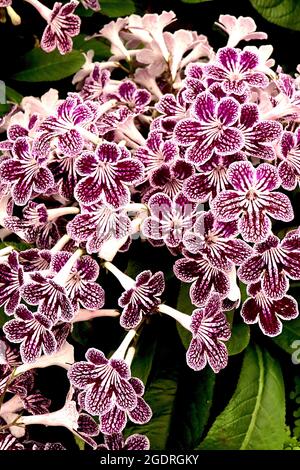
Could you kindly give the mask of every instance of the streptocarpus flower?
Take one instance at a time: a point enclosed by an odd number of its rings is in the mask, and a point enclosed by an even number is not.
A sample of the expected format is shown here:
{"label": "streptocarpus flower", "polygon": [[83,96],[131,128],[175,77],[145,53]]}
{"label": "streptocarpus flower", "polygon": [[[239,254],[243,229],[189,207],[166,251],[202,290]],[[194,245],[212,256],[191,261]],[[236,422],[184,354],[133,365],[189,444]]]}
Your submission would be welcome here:
{"label": "streptocarpus flower", "polygon": [[242,40],[248,41],[253,40],[260,40],[267,39],[267,34],[263,32],[256,32],[256,25],[254,21],[251,17],[246,17],[240,16],[237,18],[231,15],[220,15],[220,16],[216,25],[218,26],[229,35],[227,46],[230,47],[234,47]]}
{"label": "streptocarpus flower", "polygon": [[[104,291],[100,285],[95,282],[99,275],[99,266],[97,262],[89,256],[82,256],[73,266],[65,283],[65,290],[74,307],[75,312],[79,310],[79,303],[85,308],[91,310],[96,310],[101,308],[104,304]],[[61,251],[53,256],[51,263],[51,271],[54,273],[58,273],[72,256],[71,252]]]}
{"label": "streptocarpus flower", "polygon": [[261,286],[264,294],[271,299],[281,299],[286,293],[289,287],[289,283],[288,278],[295,280],[300,280],[300,258],[299,235],[288,235],[281,241],[275,235],[269,235],[264,242],[258,243],[254,246],[254,254],[242,264],[238,271],[238,276],[244,283],[255,283],[261,280]]}
{"label": "streptocarpus flower", "polygon": [[122,82],[118,88],[117,97],[119,101],[123,104],[127,105],[131,111],[137,114],[143,113],[146,109],[146,105],[147,106],[151,100],[151,95],[149,91],[145,89],[138,89],[135,83],[129,80],[124,80],[126,81]]}
{"label": "streptocarpus flower", "polygon": [[226,222],[239,219],[238,227],[241,234],[245,241],[252,242],[258,242],[266,239],[271,230],[271,222],[268,215],[272,216],[275,220],[291,221],[294,216],[293,209],[287,196],[278,192],[273,192],[273,190],[279,188],[281,182],[276,168],[267,163],[259,165],[256,169],[249,161],[242,161],[231,164],[228,170],[227,176],[228,180],[234,189],[223,191],[217,195],[211,204],[212,211],[219,220]]}
{"label": "streptocarpus flower", "polygon": [[109,435],[122,432],[127,424],[127,419],[137,424],[144,424],[150,421],[152,414],[151,408],[149,406],[142,397],[144,393],[144,385],[140,379],[131,377],[128,382],[133,388],[137,398],[137,405],[131,410],[127,409],[125,410],[121,408],[116,404],[106,413],[100,416],[100,430],[103,434],[107,434]]}
{"label": "streptocarpus flower", "polygon": [[278,164],[278,173],[281,179],[281,184],[283,188],[290,191],[295,189],[300,180],[300,128],[297,128],[294,134],[292,132],[284,131],[280,143],[280,150],[279,157],[282,161]]}
{"label": "streptocarpus flower", "polygon": [[243,304],[241,311],[241,315],[245,322],[245,323],[250,324],[258,323],[260,328],[265,335],[270,336],[278,336],[282,331],[282,324],[281,320],[290,320],[296,318],[299,314],[297,301],[292,296],[286,295],[279,299],[272,299],[262,291],[261,281],[248,285],[247,292],[250,297]]}
{"label": "streptocarpus flower", "polygon": [[139,434],[134,434],[129,436],[126,440],[121,433],[117,433],[119,434],[104,435],[104,444],[100,444],[97,448],[97,450],[111,450],[116,451],[139,450],[150,450],[150,444],[149,440],[146,436]]}
{"label": "streptocarpus flower", "polygon": [[221,300],[219,295],[215,293],[210,296],[206,304],[203,308],[194,310],[191,316],[178,311],[168,306],[163,304],[159,306],[159,311],[170,316],[180,323],[181,325],[192,333],[192,339],[186,354],[187,365],[196,371],[202,370],[208,363],[216,374],[227,365],[228,359],[228,354],[227,349],[223,341],[227,341],[231,335],[230,328],[221,306]]}
{"label": "streptocarpus flower", "polygon": [[241,110],[238,128],[242,131],[245,141],[243,151],[248,158],[254,157],[265,160],[274,160],[276,155],[275,150],[272,144],[279,140],[282,133],[282,127],[279,122],[268,120],[260,120],[259,113],[259,109],[257,105],[253,103],[246,103],[241,105]]}
{"label": "streptocarpus flower", "polygon": [[[59,240],[59,231],[57,225],[54,221],[55,219],[53,209],[47,210],[46,204],[39,204],[33,201],[29,201],[22,211],[23,215],[23,219],[16,216],[9,216],[4,218],[3,225],[13,232],[18,233],[25,240],[29,243],[35,243],[38,248],[43,249],[49,249]],[[64,207],[62,212],[62,208],[58,208],[57,219],[60,215],[64,215],[64,211],[68,214],[68,209]],[[79,210],[72,207],[71,212],[75,210],[75,212]]]}
{"label": "streptocarpus flower", "polygon": [[184,181],[183,188],[183,193],[192,201],[202,203],[214,198],[217,194],[226,189],[230,189],[231,186],[228,180],[227,171],[231,163],[238,161],[245,160],[245,156],[241,152],[236,154],[224,156],[217,155],[213,155],[211,159],[202,165],[198,167],[199,173],[192,175]]}
{"label": "streptocarpus flower", "polygon": [[71,51],[73,46],[72,37],[79,35],[81,21],[79,16],[72,14],[80,2],[73,0],[65,4],[58,2],[54,4],[52,11],[47,8],[36,0],[27,0],[36,8],[47,22],[48,24],[45,29],[41,41],[41,48],[47,52],[50,52],[57,48],[61,54],[65,54]]}
{"label": "streptocarpus flower", "polygon": [[84,84],[79,94],[86,100],[99,100],[101,103],[105,101],[104,96],[104,90],[110,79],[110,73],[108,70],[100,68],[99,64],[95,64],[91,73],[90,76],[85,79]]}
{"label": "streptocarpus flower", "polygon": [[172,141],[164,141],[163,138],[162,133],[155,131],[149,133],[146,143],[146,147],[139,147],[135,153],[135,157],[139,159],[143,163],[147,176],[155,170],[160,168],[163,163],[168,164],[179,157],[179,149],[177,145]]}
{"label": "streptocarpus flower", "polygon": [[94,104],[89,102],[83,102],[82,98],[77,94],[73,93],[64,101],[58,105],[56,114],[48,117],[42,122],[38,129],[40,133],[35,142],[35,147],[36,151],[42,154],[47,154],[50,150],[50,144],[52,143],[58,151],[67,156],[77,156],[83,150],[84,144],[84,137],[97,143],[99,139],[97,135],[89,132],[89,128],[94,122],[96,118]]}
{"label": "streptocarpus flower", "polygon": [[22,266],[19,264],[17,252],[13,251],[8,257],[8,261],[4,263],[0,263],[0,305],[3,306],[4,304],[4,310],[7,315],[12,315],[15,311],[19,304],[21,299],[20,290],[24,282],[24,278]]}
{"label": "streptocarpus flower", "polygon": [[98,10],[99,12],[101,8],[98,0],[81,0],[82,5],[87,9],[90,9],[97,12]]}
{"label": "streptocarpus flower", "polygon": [[252,253],[252,248],[244,241],[236,238],[239,234],[236,221],[228,222],[219,222],[210,211],[201,213],[196,221],[192,231],[188,231],[184,234],[183,243],[188,251],[195,254],[199,252],[205,254],[211,265],[221,270],[230,271],[234,265],[241,265]]}
{"label": "streptocarpus flower", "polygon": [[31,197],[33,191],[39,194],[45,193],[47,189],[52,187],[54,184],[54,179],[52,174],[47,165],[47,161],[43,158],[37,156],[31,147],[31,144],[29,139],[25,137],[20,137],[15,142],[12,149],[13,158],[5,160],[0,164],[0,177],[6,182],[13,183],[11,193],[13,199],[17,205],[25,205]]}
{"label": "streptocarpus flower", "polygon": [[21,343],[20,352],[23,363],[30,363],[35,361],[43,352],[48,355],[54,353],[56,349],[56,339],[51,331],[52,323],[48,319],[39,313],[31,313],[26,306],[22,305],[16,309],[15,313],[16,319],[11,320],[4,325],[3,330],[8,340],[15,343]]}
{"label": "streptocarpus flower", "polygon": [[104,204],[98,204],[86,207],[85,206],[82,213],[74,217],[72,221],[68,223],[67,230],[70,237],[74,240],[80,242],[86,241],[86,248],[88,253],[99,252],[101,246],[105,241],[115,239],[121,239],[129,235],[130,231],[130,220],[124,209],[114,209]]}
{"label": "streptocarpus flower", "polygon": [[85,151],[77,160],[75,167],[77,172],[84,178],[79,181],[75,188],[74,194],[76,198],[81,204],[90,205],[100,202],[100,201],[108,204],[115,208],[129,204],[130,200],[130,192],[128,186],[140,182],[143,177],[143,166],[141,162],[136,159],[132,159],[129,152],[125,147],[121,147],[114,143],[107,143],[99,144],[94,153]]}
{"label": "streptocarpus flower", "polygon": [[124,292],[119,299],[119,306],[123,308],[121,315],[120,322],[121,326],[127,329],[136,328],[142,320],[143,315],[151,314],[161,302],[160,296],[164,290],[165,287],[164,276],[162,272],[157,272],[153,275],[151,271],[147,270],[138,275],[133,286]]}
{"label": "streptocarpus flower", "polygon": [[231,337],[231,332],[225,316],[221,309],[221,304],[220,297],[216,294],[211,296],[203,309],[198,309],[194,310],[191,319],[191,329],[193,336],[191,343],[187,352],[187,363],[193,370],[202,370],[208,362],[212,369],[217,373],[227,365],[228,359],[228,353],[223,341],[227,341]]}
{"label": "streptocarpus flower", "polygon": [[162,192],[169,196],[172,200],[182,191],[184,183],[195,172],[194,167],[191,163],[189,163],[182,159],[178,159],[168,164],[164,163],[158,168],[152,171],[149,180],[150,184],[150,188],[146,191],[142,198],[143,202],[147,203],[149,199],[152,195],[157,193]]}
{"label": "streptocarpus flower", "polygon": [[201,307],[206,303],[212,291],[213,292],[217,292],[221,298],[226,298],[230,290],[230,282],[228,273],[225,272],[211,265],[210,262],[204,253],[200,252],[194,255],[185,250],[182,251],[185,257],[176,261],[174,267],[174,272],[177,278],[183,282],[189,283],[192,282],[190,293],[191,300],[194,305]]}
{"label": "streptocarpus flower", "polygon": [[123,411],[132,410],[137,406],[137,396],[133,386],[128,382],[131,376],[129,367],[124,360],[111,358],[109,361],[100,350],[93,348],[89,348],[86,354],[86,358],[87,362],[83,361],[73,364],[68,372],[68,376],[71,383],[74,387],[84,392],[84,409],[92,415],[103,415],[107,413],[116,405]]}
{"label": "streptocarpus flower", "polygon": [[177,142],[181,145],[187,147],[186,157],[187,161],[197,164],[203,164],[211,158],[214,152],[220,155],[227,155],[236,153],[244,146],[244,140],[242,132],[234,126],[238,120],[240,111],[238,102],[234,99],[229,97],[223,98],[218,102],[216,98],[209,92],[199,94],[192,107],[192,113],[193,119],[182,119],[175,127],[174,134]]}
{"label": "streptocarpus flower", "polygon": [[204,69],[207,78],[220,82],[225,93],[241,95],[251,86],[259,88],[264,88],[268,85],[269,81],[265,74],[257,70],[259,62],[258,56],[253,52],[247,50],[243,51],[229,47],[219,49],[214,65],[206,65]]}
{"label": "streptocarpus flower", "polygon": [[69,321],[75,316],[74,308],[67,294],[65,287],[68,278],[73,266],[82,253],[82,250],[77,250],[66,262],[59,272],[53,277],[46,277],[37,272],[31,275],[33,282],[29,282],[24,285],[22,289],[22,298],[30,305],[39,305],[39,313],[43,315],[54,324],[60,319],[62,320]]}
{"label": "streptocarpus flower", "polygon": [[169,196],[161,192],[160,192],[150,197],[148,204],[150,216],[145,219],[141,228],[145,237],[156,240],[163,240],[168,247],[175,248],[181,243],[185,231],[192,229],[195,220],[196,212],[195,213],[196,204],[188,200],[182,193],[178,193],[173,201]]}

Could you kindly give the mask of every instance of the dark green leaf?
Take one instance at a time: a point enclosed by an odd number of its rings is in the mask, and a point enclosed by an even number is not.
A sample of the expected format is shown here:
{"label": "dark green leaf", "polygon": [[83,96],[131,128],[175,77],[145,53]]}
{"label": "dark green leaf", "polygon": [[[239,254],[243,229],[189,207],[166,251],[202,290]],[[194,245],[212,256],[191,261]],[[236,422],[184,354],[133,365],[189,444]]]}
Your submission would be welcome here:
{"label": "dark green leaf", "polygon": [[95,38],[89,40],[85,40],[85,34],[81,34],[74,38],[73,44],[75,49],[82,52],[86,52],[89,50],[93,50],[95,53],[94,60],[100,61],[109,58],[111,55],[110,48],[100,37],[99,39]]}
{"label": "dark green leaf", "polygon": [[290,354],[293,354],[297,348],[297,346],[299,350],[300,340],[300,318],[295,319],[284,323],[283,330],[281,334],[277,336],[272,338],[275,343],[285,351]]}
{"label": "dark green leaf", "polygon": [[250,0],[253,7],[267,20],[280,26],[295,30],[300,30],[300,0]]}
{"label": "dark green leaf", "polygon": [[135,6],[133,0],[101,0],[101,13],[110,17],[117,17],[129,15],[135,12]]}
{"label": "dark green leaf", "polygon": [[227,348],[229,356],[238,354],[244,350],[248,346],[250,339],[250,330],[249,326],[243,323],[233,323],[231,337],[226,343]]}
{"label": "dark green leaf", "polygon": [[9,318],[8,317],[4,312],[4,308],[2,306],[0,309],[0,325],[1,329],[2,327],[6,322]]}
{"label": "dark green leaf", "polygon": [[15,103],[20,104],[23,98],[23,96],[15,90],[7,86],[6,87],[6,95],[7,101],[9,101]]}
{"label": "dark green leaf", "polygon": [[0,116],[7,114],[10,109],[10,105],[8,104],[0,104]]}
{"label": "dark green leaf", "polygon": [[177,383],[175,379],[171,374],[165,373],[152,381],[144,397],[147,403],[149,404],[153,411],[153,416],[150,422],[144,425],[130,427],[130,434],[137,433],[145,434],[150,440],[152,450],[163,450],[165,449],[171,427],[171,421],[174,404],[177,388]]}
{"label": "dark green leaf", "polygon": [[208,366],[204,370],[197,372],[187,369],[184,372],[180,377],[179,381],[178,390],[175,403],[175,415],[172,424],[172,432],[171,437],[168,443],[168,447],[180,450],[194,449],[199,443],[208,420],[212,401],[215,382],[215,374]]}
{"label": "dark green leaf", "polygon": [[131,368],[132,376],[140,378],[146,386],[149,375],[151,371],[157,342],[157,324],[153,321],[152,323],[144,327],[137,343],[136,349],[136,353],[133,360]]}
{"label": "dark green leaf", "polygon": [[252,450],[278,450],[283,448],[285,437],[285,400],[284,385],[280,366],[269,354],[266,350],[261,350],[258,346],[247,348],[244,359],[241,372],[236,391],[224,411],[218,416],[204,440],[198,449],[229,450],[247,449]]}
{"label": "dark green leaf", "polygon": [[24,67],[23,70],[17,73],[13,77],[14,79],[20,81],[40,82],[47,81],[56,81],[67,77],[77,72],[84,63],[85,60],[81,52],[74,50],[68,54],[62,55],[57,51],[52,52],[47,54],[39,48],[35,48],[26,54],[21,60]]}

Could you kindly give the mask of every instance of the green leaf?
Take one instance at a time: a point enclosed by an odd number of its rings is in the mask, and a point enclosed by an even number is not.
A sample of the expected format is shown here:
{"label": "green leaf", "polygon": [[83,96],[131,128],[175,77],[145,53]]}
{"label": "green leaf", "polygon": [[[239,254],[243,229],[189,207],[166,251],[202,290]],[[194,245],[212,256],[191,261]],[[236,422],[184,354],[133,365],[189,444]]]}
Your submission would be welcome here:
{"label": "green leaf", "polygon": [[[300,318],[298,317],[297,319],[289,321],[284,323],[283,329],[281,334],[277,336],[272,338],[275,343],[286,352],[290,354],[293,354],[297,348],[297,346],[299,350],[300,341]],[[299,341],[297,345],[296,341]]]}
{"label": "green leaf", "polygon": [[232,356],[238,354],[244,350],[248,346],[250,339],[250,330],[249,326],[243,323],[233,323],[231,337],[226,343],[226,345],[228,352],[229,356]]}
{"label": "green leaf", "polygon": [[87,52],[88,50],[92,50],[95,52],[94,61],[100,61],[109,58],[111,55],[110,48],[100,37],[99,39],[95,38],[88,40],[85,39],[87,35],[81,34],[74,38],[73,42],[75,50],[82,52]]}
{"label": "green leaf", "polygon": [[[176,309],[180,311],[187,314],[191,315],[191,314],[195,308],[191,302],[189,293],[190,285],[185,283],[181,283],[178,296]],[[192,338],[191,332],[187,330],[181,325],[177,322],[177,329],[183,345],[187,350]]]}
{"label": "green leaf", "polygon": [[300,0],[250,0],[253,7],[267,20],[280,26],[291,29],[299,31],[300,29]]}
{"label": "green leaf", "polygon": [[74,439],[76,443],[77,447],[78,445],[79,450],[84,450],[85,448],[85,443],[79,436],[75,435],[74,434]]}
{"label": "green leaf", "polygon": [[178,387],[175,405],[175,416],[172,422],[172,434],[168,444],[169,448],[186,451],[188,449],[194,449],[199,443],[208,420],[211,408],[216,375],[208,366],[200,372],[195,372],[187,368],[180,377]]}
{"label": "green leaf", "polygon": [[284,385],[280,366],[269,354],[266,350],[262,350],[258,346],[249,347],[246,351],[236,391],[226,408],[217,418],[198,449],[215,450],[276,450],[283,449],[285,437],[285,396]]}
{"label": "green leaf", "polygon": [[0,328],[2,328],[4,324],[5,324],[7,320],[8,322],[8,316],[5,314],[4,309],[2,306],[0,309]]}
{"label": "green leaf", "polygon": [[111,17],[117,17],[129,15],[135,12],[135,6],[133,0],[101,0],[101,13],[104,15]]}
{"label": "green leaf", "polygon": [[0,116],[7,114],[9,111],[11,106],[8,104],[0,104]]}
{"label": "green leaf", "polygon": [[132,376],[140,378],[146,386],[149,375],[151,371],[155,352],[157,343],[157,324],[153,321],[152,323],[144,327],[138,341],[136,348],[136,353],[133,360],[131,367]]}
{"label": "green leaf", "polygon": [[131,433],[129,434],[138,433],[145,434],[150,440],[152,450],[165,450],[171,427],[171,420],[177,388],[177,382],[173,375],[167,372],[165,374],[161,372],[160,376],[153,380],[150,385],[144,396],[144,398],[153,410],[153,416],[150,422],[144,425],[132,426],[127,430]]}
{"label": "green leaf", "polygon": [[23,96],[15,90],[7,86],[6,87],[6,95],[7,101],[14,102],[12,103],[20,104],[23,98]]}
{"label": "green leaf", "polygon": [[46,53],[39,48],[35,48],[28,52],[21,60],[24,67],[21,71],[15,74],[12,78],[19,81],[41,82],[54,81],[60,80],[69,76],[77,72],[84,63],[85,60],[81,52],[74,50],[68,54],[62,55],[57,51]]}

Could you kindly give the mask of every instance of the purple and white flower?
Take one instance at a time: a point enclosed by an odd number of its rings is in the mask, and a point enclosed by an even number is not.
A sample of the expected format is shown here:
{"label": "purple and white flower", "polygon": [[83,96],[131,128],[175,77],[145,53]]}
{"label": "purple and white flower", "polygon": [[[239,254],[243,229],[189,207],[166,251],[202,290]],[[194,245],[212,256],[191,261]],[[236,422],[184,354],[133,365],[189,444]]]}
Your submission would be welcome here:
{"label": "purple and white flower", "polygon": [[91,205],[100,202],[106,203],[115,208],[129,204],[130,200],[130,192],[128,186],[140,182],[143,178],[143,164],[136,159],[132,159],[129,152],[125,147],[121,147],[114,143],[106,143],[99,144],[94,153],[85,151],[77,160],[75,166],[77,173],[84,177],[77,183],[74,191],[74,195],[80,204]]}
{"label": "purple and white flower", "polygon": [[275,235],[269,235],[264,242],[258,243],[254,246],[254,253],[241,266],[238,271],[238,276],[244,283],[255,283],[261,280],[261,287],[264,295],[272,299],[281,299],[286,293],[289,287],[289,279],[296,280],[300,280],[300,260],[299,235],[288,235],[281,241]]}
{"label": "purple and white flower", "polygon": [[192,107],[192,119],[184,119],[178,122],[175,128],[174,133],[177,142],[181,145],[188,148],[186,154],[187,161],[194,163],[198,165],[203,164],[211,158],[214,152],[219,155],[228,155],[233,154],[241,150],[244,145],[244,138],[242,133],[236,126],[240,113],[240,107],[238,102],[233,98],[229,97],[223,98],[219,101],[210,93],[204,92],[197,97]]}
{"label": "purple and white flower", "polygon": [[57,344],[54,336],[51,331],[52,323],[46,317],[39,313],[32,313],[26,306],[22,305],[16,309],[15,314],[16,319],[11,320],[4,325],[3,330],[8,340],[14,343],[21,343],[20,350],[21,358],[24,363],[31,363],[41,356],[42,352],[49,355],[55,352]]}
{"label": "purple and white flower", "polygon": [[240,232],[245,241],[252,242],[257,242],[265,240],[270,233],[271,229],[271,222],[269,216],[277,220],[282,220],[287,222],[292,220],[294,216],[293,209],[290,201],[287,196],[274,190],[279,188],[281,183],[277,169],[269,164],[265,163],[260,165],[256,168],[248,161],[235,162],[231,164],[227,174],[227,177],[234,190],[225,190],[218,194],[211,204],[212,213],[221,221],[227,222],[239,219],[238,226]]}
{"label": "purple and white flower", "polygon": [[271,337],[279,335],[282,331],[282,324],[281,320],[291,320],[296,318],[299,314],[297,301],[290,295],[285,295],[278,299],[271,298],[263,291],[260,280],[258,282],[250,284],[247,288],[247,292],[250,297],[242,304],[241,315],[246,324],[253,324],[257,323],[264,334]]}

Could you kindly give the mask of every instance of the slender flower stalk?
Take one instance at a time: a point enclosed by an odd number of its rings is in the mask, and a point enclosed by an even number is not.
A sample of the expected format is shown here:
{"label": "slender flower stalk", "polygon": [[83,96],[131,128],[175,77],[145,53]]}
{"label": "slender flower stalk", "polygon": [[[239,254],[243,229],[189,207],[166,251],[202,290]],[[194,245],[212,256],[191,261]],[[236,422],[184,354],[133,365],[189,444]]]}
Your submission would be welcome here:
{"label": "slender flower stalk", "polygon": [[120,270],[114,265],[111,262],[107,261],[102,265],[107,269],[118,279],[121,284],[123,288],[127,290],[134,287],[135,283],[135,281],[127,275]]}
{"label": "slender flower stalk", "polygon": [[136,334],[136,330],[131,329],[133,330],[129,330],[122,342],[118,348],[113,354],[110,359],[110,360],[115,359],[113,360],[121,359],[123,360],[125,356],[130,344],[134,338]]}
{"label": "slender flower stalk", "polygon": [[62,348],[51,356],[44,355],[37,359],[35,362],[31,363],[23,364],[17,367],[15,371],[15,375],[18,375],[30,370],[41,368],[45,368],[53,366],[57,366],[68,370],[74,362],[74,347],[66,342]]}
{"label": "slender flower stalk", "polygon": [[190,331],[191,331],[191,316],[183,313],[165,304],[160,304],[157,308],[158,311],[167,315],[174,319],[179,323],[186,329]]}
{"label": "slender flower stalk", "polygon": [[113,309],[101,309],[97,310],[79,309],[72,323],[76,323],[77,322],[93,320],[94,318],[105,317],[116,317],[120,315],[120,311]]}

